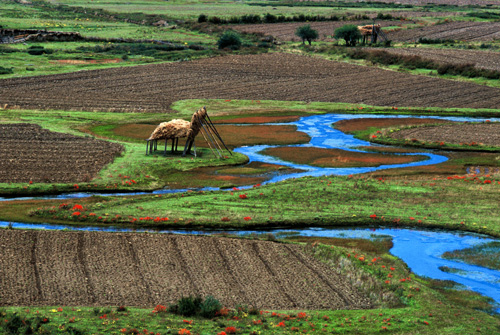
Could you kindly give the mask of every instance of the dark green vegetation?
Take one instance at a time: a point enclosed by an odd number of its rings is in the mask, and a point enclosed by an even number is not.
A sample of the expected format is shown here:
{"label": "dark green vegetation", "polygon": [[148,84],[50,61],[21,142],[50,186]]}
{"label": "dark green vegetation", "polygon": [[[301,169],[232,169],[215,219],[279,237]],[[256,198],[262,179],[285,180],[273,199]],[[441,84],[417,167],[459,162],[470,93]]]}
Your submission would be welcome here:
{"label": "dark green vegetation", "polygon": [[218,48],[221,49],[228,48],[232,50],[236,50],[240,49],[242,43],[240,35],[236,32],[228,30],[223,33],[219,39],[217,43],[218,44]]}
{"label": "dark green vegetation", "polygon": [[361,34],[358,29],[357,26],[353,25],[343,25],[345,26],[339,28],[335,30],[335,35],[334,33],[335,38],[340,39],[344,39],[346,46],[356,46],[357,41],[361,38]]}
{"label": "dark green vegetation", "polygon": [[311,46],[312,41],[318,38],[318,33],[316,30],[312,29],[310,25],[306,25],[304,26],[298,27],[295,33],[296,35],[302,39],[302,43],[304,44],[306,40]]}

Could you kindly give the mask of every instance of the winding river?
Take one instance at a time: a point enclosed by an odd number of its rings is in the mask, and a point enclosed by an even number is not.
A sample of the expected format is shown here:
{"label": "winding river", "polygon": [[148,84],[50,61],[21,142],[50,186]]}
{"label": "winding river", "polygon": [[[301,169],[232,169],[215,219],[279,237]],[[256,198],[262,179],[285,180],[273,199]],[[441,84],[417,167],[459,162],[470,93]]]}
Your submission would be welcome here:
{"label": "winding river", "polygon": [[[335,229],[319,228],[317,229],[304,229],[297,232],[302,235],[307,236],[341,237],[348,238],[371,238],[382,235],[391,237],[393,241],[392,254],[402,259],[411,269],[415,274],[441,280],[453,280],[465,288],[475,291],[492,298],[500,305],[500,272],[482,267],[470,265],[461,262],[446,260],[440,257],[444,252],[462,249],[489,242],[500,240],[476,234],[457,232],[431,231],[408,229],[389,229],[385,228],[369,229]],[[312,139],[309,143],[297,146],[341,149],[352,151],[361,151],[356,147],[375,145],[368,142],[356,139],[352,136],[332,128],[331,124],[341,120],[358,118],[393,117],[405,118],[418,116],[371,115],[353,114],[327,114],[304,117],[294,123],[285,123],[296,125],[299,131],[307,133]],[[307,176],[346,175],[364,173],[384,169],[437,164],[446,161],[446,157],[431,153],[417,153],[427,156],[427,160],[397,165],[385,165],[377,167],[347,168],[322,168],[290,163],[270,156],[262,155],[260,151],[273,146],[259,145],[261,146],[242,147],[233,150],[247,155],[251,161],[256,161],[279,164],[302,170],[301,172],[281,175],[275,175],[265,183],[272,183],[287,179]],[[64,229],[77,230],[159,232],[155,230],[139,229],[135,230],[109,227],[78,227],[61,225],[41,224],[12,223],[0,221],[0,227],[11,225],[15,228],[26,229]],[[0,198],[0,201],[8,201],[30,199],[60,199],[79,198],[91,196],[96,193],[73,193],[55,196],[30,198]],[[457,121],[484,121],[484,119],[478,119],[454,117],[433,117],[436,118]],[[209,231],[191,231],[169,230],[161,232],[170,233],[214,233]],[[160,193],[183,192],[187,190],[170,190],[164,189],[152,193]],[[454,270],[450,272],[441,271],[442,266]],[[101,195],[132,195],[118,193]],[[237,233],[249,233],[252,231],[238,231]],[[288,230],[275,230],[272,232],[282,232]],[[491,121],[500,121],[490,118]]]}

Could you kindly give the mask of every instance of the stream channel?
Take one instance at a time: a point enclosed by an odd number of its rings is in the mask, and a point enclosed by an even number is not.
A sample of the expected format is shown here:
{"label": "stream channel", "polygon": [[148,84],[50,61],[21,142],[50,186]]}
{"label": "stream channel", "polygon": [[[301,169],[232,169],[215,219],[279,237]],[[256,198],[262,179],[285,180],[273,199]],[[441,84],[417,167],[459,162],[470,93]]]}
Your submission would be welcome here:
{"label": "stream channel", "polygon": [[[452,280],[465,289],[473,290],[491,298],[500,306],[500,271],[493,270],[478,266],[469,265],[462,262],[443,259],[441,255],[445,252],[463,249],[494,241],[500,240],[479,234],[431,230],[375,228],[334,229],[330,228],[311,228],[292,231],[304,236],[315,236],[349,238],[364,238],[371,239],[383,236],[392,237],[393,247],[390,252],[404,261],[415,274],[441,280]],[[375,145],[368,142],[356,139],[352,136],[332,128],[331,124],[341,120],[358,118],[415,117],[421,116],[410,116],[347,114],[326,114],[303,117],[295,122],[282,124],[297,126],[297,130],[307,133],[311,138],[309,143],[296,146],[340,149],[361,152],[357,147]],[[384,169],[437,164],[446,161],[446,157],[431,153],[417,153],[428,157],[428,159],[407,164],[354,168],[323,168],[286,162],[276,158],[260,154],[259,152],[273,146],[259,145],[260,146],[242,147],[233,150],[248,156],[250,160],[284,165],[303,171],[290,174],[277,174],[264,183],[272,183],[287,179],[308,176],[345,175],[364,173]],[[0,227],[12,226],[19,229],[76,230],[126,232],[151,232],[205,234],[215,233],[215,231],[203,231],[136,229],[109,227],[79,227],[62,225],[21,223],[0,221]],[[10,201],[32,199],[67,199],[88,197],[94,195],[109,195],[114,196],[152,193],[142,192],[140,193],[120,193],[110,194],[88,193],[72,193],[53,196],[6,198],[0,197],[0,201]],[[486,121],[481,119],[457,117],[442,117],[432,116],[432,118],[456,121]],[[185,192],[185,189],[175,190],[165,189],[151,192],[157,194],[179,192]],[[231,233],[246,234],[255,231],[231,231]],[[283,229],[266,231],[276,233],[291,231]],[[440,270],[444,267],[449,268],[447,272]],[[218,190],[213,188],[207,188],[203,190]],[[500,307],[496,310],[500,314]],[[500,121],[490,118],[491,121]]]}

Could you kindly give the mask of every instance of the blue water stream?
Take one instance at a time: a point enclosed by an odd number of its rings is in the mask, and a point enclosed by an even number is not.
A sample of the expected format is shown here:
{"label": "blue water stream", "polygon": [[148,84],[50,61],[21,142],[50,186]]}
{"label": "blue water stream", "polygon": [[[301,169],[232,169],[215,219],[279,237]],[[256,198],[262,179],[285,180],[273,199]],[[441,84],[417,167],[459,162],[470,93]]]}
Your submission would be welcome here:
{"label": "blue water stream", "polygon": [[[345,237],[346,238],[372,238],[376,235],[383,235],[392,237],[394,246],[391,250],[392,254],[402,259],[415,274],[441,280],[452,280],[470,289],[492,298],[500,305],[500,272],[481,267],[444,259],[440,257],[444,252],[462,249],[489,242],[500,240],[471,233],[458,233],[438,231],[426,231],[410,229],[336,229],[318,228],[300,230],[299,234],[306,236]],[[296,146],[308,147],[333,148],[354,151],[361,151],[357,147],[374,145],[368,142],[356,139],[352,136],[332,128],[331,124],[344,119],[386,117],[419,117],[415,116],[328,114],[305,117],[294,123],[285,123],[297,125],[298,130],[307,133],[311,138],[310,143]],[[261,146],[243,147],[233,150],[248,155],[250,161],[256,161],[279,164],[302,170],[303,172],[273,176],[267,183],[272,183],[286,179],[306,176],[347,175],[369,172],[383,169],[436,164],[446,161],[446,157],[431,153],[417,153],[427,156],[427,160],[405,164],[363,168],[322,168],[290,163],[259,153],[270,146]],[[5,227],[11,224],[15,228],[23,229],[74,230],[126,232],[130,231],[141,232],[147,231],[158,232],[157,230],[117,228],[113,227],[78,227],[61,225],[41,224],[11,223],[0,221],[0,227]],[[97,193],[72,193],[49,197],[0,198],[0,200],[47,199],[57,199],[78,198],[91,196]],[[447,117],[431,117],[456,121],[485,121],[481,119]],[[171,233],[214,233],[209,231],[191,231],[169,230],[160,232]],[[153,192],[158,193],[183,192],[187,190],[172,190],[166,189]],[[452,273],[439,270],[443,266],[456,270]],[[102,194],[103,195],[132,195],[129,193]],[[235,231],[235,233],[250,233],[251,231]],[[282,232],[287,230],[275,230],[272,232]],[[493,121],[500,121],[500,119],[489,119]]]}

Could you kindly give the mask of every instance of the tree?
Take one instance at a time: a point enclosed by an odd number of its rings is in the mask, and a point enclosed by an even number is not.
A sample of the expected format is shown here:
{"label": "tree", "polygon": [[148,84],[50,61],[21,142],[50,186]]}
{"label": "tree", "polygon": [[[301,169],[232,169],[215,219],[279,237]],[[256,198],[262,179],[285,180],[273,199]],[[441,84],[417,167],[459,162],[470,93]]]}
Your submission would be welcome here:
{"label": "tree", "polygon": [[305,26],[298,27],[295,33],[295,35],[301,38],[303,43],[303,45],[307,39],[308,42],[310,46],[312,42],[312,40],[318,39],[318,32],[310,27],[310,25],[303,25]]}
{"label": "tree", "polygon": [[241,38],[239,34],[233,31],[229,30],[227,30],[222,34],[217,43],[219,49],[229,48],[233,50],[238,50],[241,46],[242,43]]}
{"label": "tree", "polygon": [[334,38],[338,39],[342,39],[341,38],[345,40],[347,46],[355,46],[357,42],[362,36],[359,30],[356,25],[345,25],[335,30]]}

